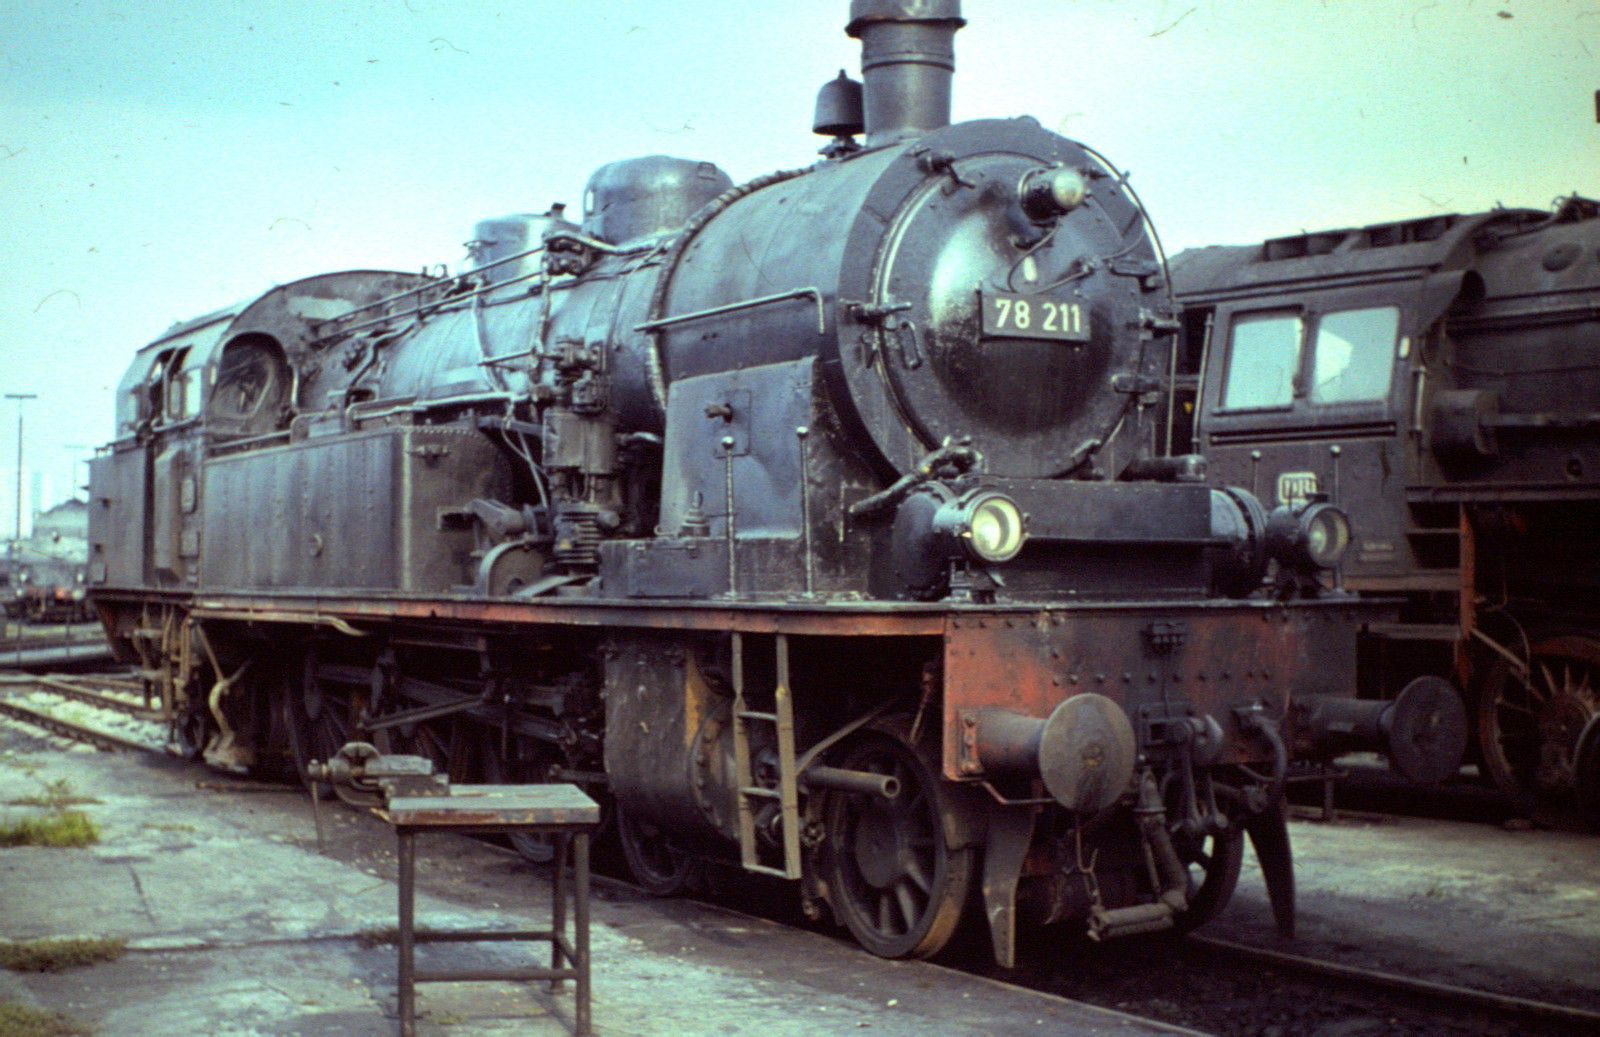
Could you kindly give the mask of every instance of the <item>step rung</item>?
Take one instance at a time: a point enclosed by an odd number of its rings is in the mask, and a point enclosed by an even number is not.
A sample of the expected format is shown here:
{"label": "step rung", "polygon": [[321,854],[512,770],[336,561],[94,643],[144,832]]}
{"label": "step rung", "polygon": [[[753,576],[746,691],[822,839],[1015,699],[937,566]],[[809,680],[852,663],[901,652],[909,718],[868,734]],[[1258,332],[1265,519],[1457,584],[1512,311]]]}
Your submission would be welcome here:
{"label": "step rung", "polygon": [[744,868],[748,871],[769,875],[781,878],[791,879],[799,877],[798,871],[793,873],[784,869],[753,863],[744,863]]}
{"label": "step rung", "polygon": [[746,719],[761,720],[776,723],[778,719],[777,715],[772,713],[753,711],[741,711],[736,714],[741,719]]}
{"label": "step rung", "polygon": [[780,798],[780,790],[751,786],[749,787],[744,787],[740,789],[741,794],[771,799],[776,799]]}

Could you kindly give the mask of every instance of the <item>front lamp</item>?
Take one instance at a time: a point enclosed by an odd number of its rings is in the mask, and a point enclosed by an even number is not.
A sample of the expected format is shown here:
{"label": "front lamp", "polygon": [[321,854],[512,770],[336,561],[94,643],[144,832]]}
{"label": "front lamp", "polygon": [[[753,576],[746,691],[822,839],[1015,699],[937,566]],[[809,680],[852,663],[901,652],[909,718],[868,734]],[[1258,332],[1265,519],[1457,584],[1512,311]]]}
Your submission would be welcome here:
{"label": "front lamp", "polygon": [[1338,566],[1351,542],[1351,529],[1348,517],[1339,507],[1325,501],[1311,501],[1298,508],[1280,507],[1273,512],[1268,524],[1268,541],[1270,554],[1282,564],[1298,570],[1332,569]]}
{"label": "front lamp", "polygon": [[997,563],[1008,561],[1019,553],[1027,538],[1024,516],[1016,502],[1004,494],[993,491],[975,491],[942,505],[934,519],[934,528],[957,539],[970,555],[980,562]]}
{"label": "front lamp", "polygon": [[1079,207],[1088,199],[1091,190],[1088,178],[1081,170],[1060,166],[1031,170],[1024,176],[1018,187],[1019,202],[1026,215],[1037,224],[1046,224]]}

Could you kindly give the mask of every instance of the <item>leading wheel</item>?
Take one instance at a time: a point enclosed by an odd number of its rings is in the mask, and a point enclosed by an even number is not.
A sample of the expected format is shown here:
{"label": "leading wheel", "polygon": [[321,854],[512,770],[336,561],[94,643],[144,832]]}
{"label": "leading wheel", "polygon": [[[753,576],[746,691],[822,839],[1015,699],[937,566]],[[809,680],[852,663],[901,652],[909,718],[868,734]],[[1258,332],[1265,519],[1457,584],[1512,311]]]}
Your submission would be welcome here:
{"label": "leading wheel", "polygon": [[1576,791],[1579,741],[1587,726],[1600,711],[1600,642],[1580,634],[1545,638],[1532,646],[1526,680],[1508,660],[1498,658],[1486,675],[1480,696],[1478,721],[1480,745],[1486,770],[1499,788],[1547,805],[1568,802]]}
{"label": "leading wheel", "polygon": [[887,732],[869,732],[857,739],[838,766],[895,777],[901,787],[897,796],[832,794],[826,813],[826,838],[831,850],[831,890],[836,912],[862,946],[876,955],[891,958],[926,958],[940,951],[957,927],[971,885],[973,848],[951,849],[946,835],[938,775],[912,746]]}
{"label": "leading wheel", "polygon": [[1189,932],[1215,917],[1230,900],[1239,879],[1242,863],[1245,837],[1242,829],[1230,828],[1220,833],[1193,837],[1174,838],[1175,849],[1188,872],[1188,908],[1176,917],[1175,924],[1179,932]]}

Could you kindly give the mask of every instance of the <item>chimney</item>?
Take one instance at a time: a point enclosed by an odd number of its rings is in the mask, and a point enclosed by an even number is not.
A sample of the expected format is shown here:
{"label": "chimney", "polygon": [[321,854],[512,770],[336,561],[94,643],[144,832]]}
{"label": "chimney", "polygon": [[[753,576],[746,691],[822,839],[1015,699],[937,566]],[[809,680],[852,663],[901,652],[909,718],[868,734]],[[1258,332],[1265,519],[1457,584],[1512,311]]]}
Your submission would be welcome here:
{"label": "chimney", "polygon": [[874,146],[921,135],[950,123],[951,81],[954,68],[953,36],[966,22],[960,15],[960,0],[852,0],[847,34],[862,41],[867,145]]}

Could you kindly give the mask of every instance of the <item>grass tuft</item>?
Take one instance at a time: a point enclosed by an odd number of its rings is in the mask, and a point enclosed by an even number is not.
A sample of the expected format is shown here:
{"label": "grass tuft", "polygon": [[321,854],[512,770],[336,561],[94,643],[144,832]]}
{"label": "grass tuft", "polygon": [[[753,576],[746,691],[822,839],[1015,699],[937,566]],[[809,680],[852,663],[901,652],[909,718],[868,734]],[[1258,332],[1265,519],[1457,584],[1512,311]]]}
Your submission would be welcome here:
{"label": "grass tuft", "polygon": [[23,941],[0,941],[0,965],[13,971],[32,972],[57,972],[65,969],[115,960],[121,956],[125,948],[125,939],[110,937],[53,937]]}
{"label": "grass tuft", "polygon": [[34,1008],[10,1000],[0,1000],[0,1034],[4,1037],[63,1037],[86,1032],[58,1015]]}
{"label": "grass tuft", "polygon": [[99,804],[101,801],[93,797],[79,795],[74,792],[68,779],[62,778],[42,782],[44,790],[41,794],[15,798],[7,801],[7,805],[42,807],[57,811],[62,811],[71,806]]}
{"label": "grass tuft", "polygon": [[63,810],[45,817],[30,817],[0,824],[0,847],[33,846],[60,847],[79,847],[97,843],[99,838],[97,827],[87,815],[77,810]]}

